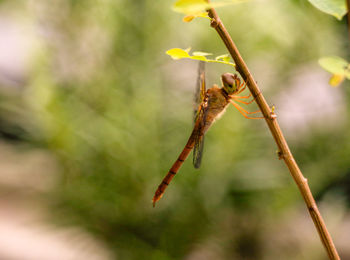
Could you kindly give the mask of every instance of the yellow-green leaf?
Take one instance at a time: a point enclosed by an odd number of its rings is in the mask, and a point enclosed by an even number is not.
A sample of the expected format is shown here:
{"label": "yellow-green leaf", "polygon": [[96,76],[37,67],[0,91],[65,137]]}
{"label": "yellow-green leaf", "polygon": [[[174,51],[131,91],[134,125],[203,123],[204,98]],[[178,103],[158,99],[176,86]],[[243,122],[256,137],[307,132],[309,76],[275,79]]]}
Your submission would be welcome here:
{"label": "yellow-green leaf", "polygon": [[191,56],[189,55],[187,50],[185,50],[178,48],[174,48],[172,49],[171,49],[167,51],[166,50],[166,54],[170,55],[173,59],[178,60],[176,59],[188,58]]}
{"label": "yellow-green leaf", "polygon": [[319,63],[321,67],[322,67],[327,71],[333,74],[345,74],[345,72],[347,69],[349,65],[349,63],[345,60],[337,56],[326,56],[328,57],[323,57],[319,59]]}
{"label": "yellow-green leaf", "polygon": [[334,74],[334,76],[333,74],[329,81],[329,83],[332,87],[336,87],[340,85],[344,80],[345,79],[345,75],[338,74]]}
{"label": "yellow-green leaf", "polygon": [[183,13],[189,15],[198,14],[196,13],[201,13],[205,12],[209,7],[210,9],[210,4],[208,3],[204,0],[178,0],[173,6],[173,10],[177,12]]}
{"label": "yellow-green leaf", "polygon": [[190,22],[195,18],[197,18],[193,15],[188,15],[184,17],[183,20],[185,22]]}
{"label": "yellow-green leaf", "polygon": [[191,22],[194,18],[201,17],[205,18],[210,19],[208,15],[208,12],[201,12],[197,13],[185,16],[183,19],[184,22]]}
{"label": "yellow-green leaf", "polygon": [[329,57],[324,57],[320,59],[319,60],[319,64],[327,71],[333,74],[329,81],[329,84],[334,87],[338,86],[343,82],[345,78],[350,79],[350,63],[345,60],[339,57],[335,56],[327,56]]}
{"label": "yellow-green leaf", "polygon": [[195,55],[193,56],[191,56],[190,59],[198,60],[205,61],[209,61],[205,56]]}
{"label": "yellow-green leaf", "polygon": [[217,56],[215,59],[216,60],[221,60],[227,62],[229,62],[230,58],[228,54],[224,54],[224,55]]}
{"label": "yellow-green leaf", "polygon": [[207,1],[203,0],[179,0],[174,3],[173,8],[174,11],[185,14],[186,15],[183,19],[184,22],[189,22],[193,20],[194,18],[198,17],[202,17],[210,19],[208,16],[207,10],[211,8],[220,7],[234,4],[247,1],[249,0],[229,0],[221,2],[207,3]]}
{"label": "yellow-green leaf", "polygon": [[212,53],[200,52],[201,51],[196,51],[192,53],[193,55],[198,56],[207,56],[212,55]]}
{"label": "yellow-green leaf", "polygon": [[[229,62],[229,59],[219,59],[217,60],[207,59],[206,56],[211,55],[213,55],[211,53],[201,52],[193,52],[192,55],[189,54],[190,48],[189,48],[185,50],[178,48],[174,48],[167,51],[166,50],[166,54],[170,55],[173,59],[177,60],[179,59],[186,58],[194,60],[199,60],[207,62],[212,62],[226,64],[235,67],[235,64],[231,62]],[[219,57],[223,57],[228,55],[220,55],[222,56],[217,56]]]}
{"label": "yellow-green leaf", "polygon": [[320,10],[335,17],[339,20],[343,19],[342,18],[346,13],[347,12],[346,7],[346,0],[307,0],[313,5]]}

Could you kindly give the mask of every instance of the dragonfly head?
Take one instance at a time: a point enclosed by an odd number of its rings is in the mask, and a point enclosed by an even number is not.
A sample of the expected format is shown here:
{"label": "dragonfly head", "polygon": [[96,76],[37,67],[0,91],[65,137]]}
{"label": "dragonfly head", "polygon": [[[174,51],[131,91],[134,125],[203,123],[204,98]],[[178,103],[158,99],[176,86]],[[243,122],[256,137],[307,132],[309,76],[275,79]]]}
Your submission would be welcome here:
{"label": "dragonfly head", "polygon": [[224,74],[222,74],[221,78],[224,90],[226,91],[226,93],[230,95],[233,94],[238,91],[238,89],[240,86],[241,82],[239,78],[236,74],[226,73]]}

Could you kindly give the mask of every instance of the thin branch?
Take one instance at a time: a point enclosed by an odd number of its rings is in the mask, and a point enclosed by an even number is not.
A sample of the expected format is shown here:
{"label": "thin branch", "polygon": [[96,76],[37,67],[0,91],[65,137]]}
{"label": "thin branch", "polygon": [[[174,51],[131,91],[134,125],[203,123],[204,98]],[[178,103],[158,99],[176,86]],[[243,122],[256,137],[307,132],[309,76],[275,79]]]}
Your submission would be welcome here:
{"label": "thin branch", "polygon": [[322,242],[327,252],[330,259],[340,259],[331,237],[327,229],[324,221],[318,209],[315,201],[308,185],[307,179],[302,174],[289,148],[277,121],[277,117],[273,111],[272,112],[252,75],[249,71],[236,46],[224,26],[216,12],[213,8],[209,10],[209,16],[212,18],[211,25],[217,32],[220,36],[227,48],[236,64],[236,68],[247,84],[249,89],[263,114],[273,137],[279,149],[279,159],[283,159],[289,170],[301,193]]}

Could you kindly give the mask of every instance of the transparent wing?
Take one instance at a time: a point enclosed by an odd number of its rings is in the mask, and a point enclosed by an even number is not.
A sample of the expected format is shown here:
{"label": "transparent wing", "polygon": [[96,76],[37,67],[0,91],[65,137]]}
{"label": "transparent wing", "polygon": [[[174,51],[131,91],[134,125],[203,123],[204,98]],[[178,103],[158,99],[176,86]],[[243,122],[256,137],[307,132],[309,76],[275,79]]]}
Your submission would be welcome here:
{"label": "transparent wing", "polygon": [[197,169],[200,167],[202,159],[203,154],[204,142],[204,135],[197,134],[199,135],[197,136],[196,136],[194,148],[193,153],[193,164],[196,169]]}
{"label": "transparent wing", "polygon": [[202,105],[200,107],[197,120],[195,124],[195,129],[196,129],[194,138],[194,142],[193,159],[193,163],[195,168],[199,168],[201,164],[203,152],[204,144],[204,137],[205,125],[206,123],[209,104],[207,104],[207,105],[204,109]]}
{"label": "transparent wing", "polygon": [[194,142],[195,142],[194,146],[193,155],[193,164],[195,168],[199,168],[201,163],[203,153],[204,143],[204,133],[203,135],[204,130],[206,114],[206,108],[203,108],[203,102],[205,98],[206,89],[205,76],[205,62],[201,61],[200,60],[198,70],[198,76],[196,85],[194,114],[195,130]]}
{"label": "transparent wing", "polygon": [[196,89],[194,99],[194,122],[196,122],[199,116],[199,112],[201,104],[203,101],[205,97],[206,90],[205,75],[205,63],[204,61],[200,61],[199,63],[198,70],[198,75],[196,85]]}

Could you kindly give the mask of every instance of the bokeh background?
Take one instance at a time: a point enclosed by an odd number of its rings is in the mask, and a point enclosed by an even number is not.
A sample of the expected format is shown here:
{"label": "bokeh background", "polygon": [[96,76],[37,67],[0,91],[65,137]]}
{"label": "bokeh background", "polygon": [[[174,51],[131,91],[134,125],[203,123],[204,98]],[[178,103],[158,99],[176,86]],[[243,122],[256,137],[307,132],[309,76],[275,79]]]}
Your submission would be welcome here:
{"label": "bokeh background", "polygon": [[[246,120],[233,107],[208,131],[201,170],[195,170],[190,159],[185,163],[156,208],[152,208],[151,200],[156,188],[184,146],[191,131],[193,100],[198,63],[188,60],[172,61],[164,52],[170,48],[181,47],[220,55],[228,52],[214,30],[209,27],[208,20],[200,18],[190,23],[182,23],[182,15],[171,11],[173,1],[133,0],[1,0],[0,8],[0,259],[8,260],[101,259],[184,259],[188,260],[225,259],[328,259],[297,188],[283,162],[278,160],[274,141],[263,120]],[[342,259],[350,259],[350,161],[349,85],[346,81],[339,88],[331,88],[327,83],[330,75],[319,67],[317,61],[321,56],[334,55],[349,59],[349,42],[346,23],[318,11],[306,1],[254,0],[217,10],[232,36],[269,103],[275,106],[279,121],[293,153],[311,188]],[[219,83],[219,75],[232,69],[226,65],[207,64],[208,85]],[[253,105],[248,108],[252,112],[257,108]]]}

